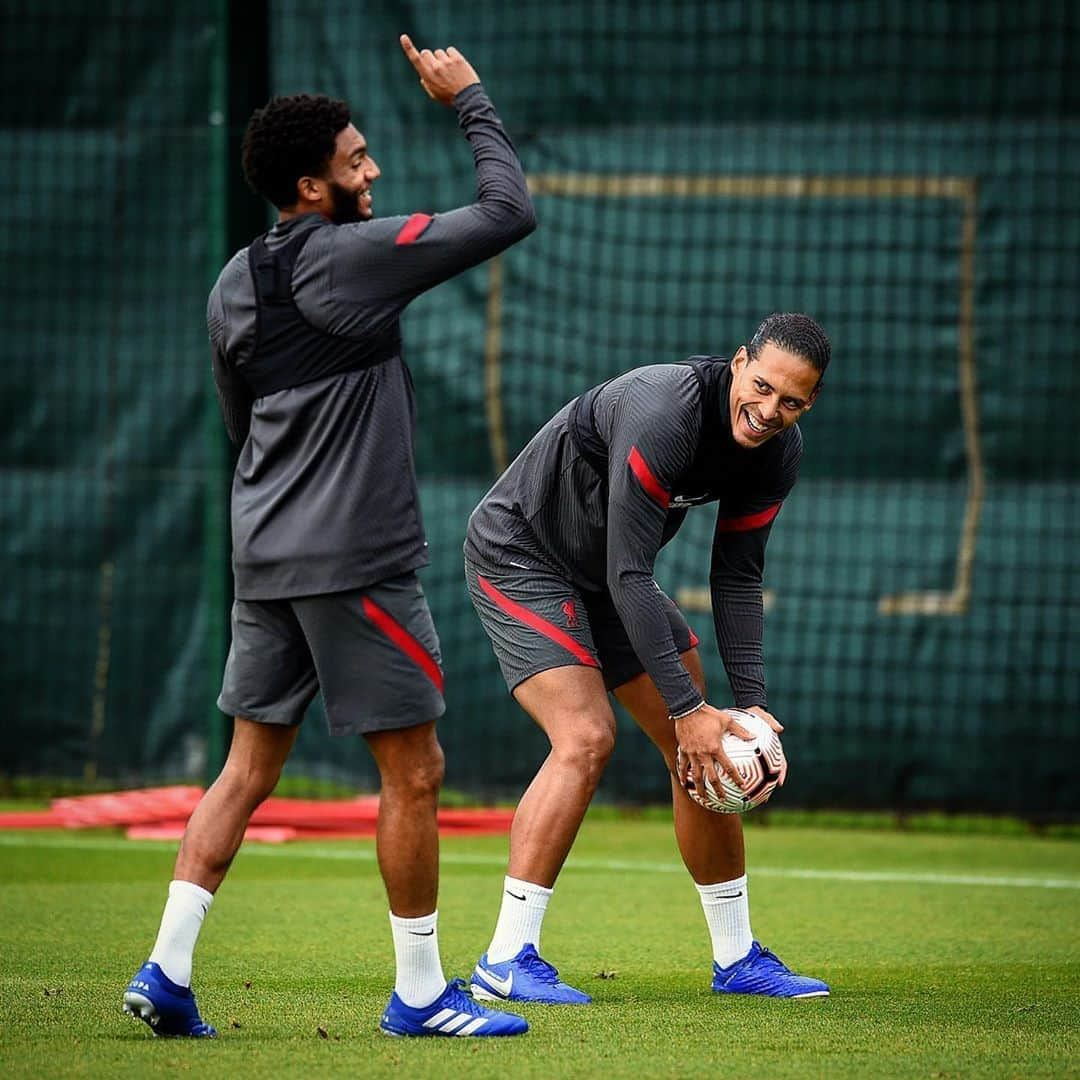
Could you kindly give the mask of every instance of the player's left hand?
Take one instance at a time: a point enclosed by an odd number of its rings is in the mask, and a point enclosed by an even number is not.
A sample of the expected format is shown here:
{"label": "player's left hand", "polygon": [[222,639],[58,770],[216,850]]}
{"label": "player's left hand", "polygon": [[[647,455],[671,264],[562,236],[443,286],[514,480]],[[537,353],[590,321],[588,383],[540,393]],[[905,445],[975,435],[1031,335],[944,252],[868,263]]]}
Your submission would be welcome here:
{"label": "player's left hand", "polygon": [[429,97],[445,105],[451,105],[456,95],[462,90],[480,81],[478,75],[464,56],[455,48],[418,50],[407,34],[401,34],[399,40],[402,48],[420,79],[421,85]]}
{"label": "player's left hand", "polygon": [[754,705],[745,709],[745,711],[756,715],[762,719],[779,735],[784,729],[783,725],[778,722],[773,715],[762,707]]}
{"label": "player's left hand", "polygon": [[[779,734],[784,730],[783,725],[778,722],[772,714],[760,706],[750,706],[745,711],[756,715],[762,719],[771,727],[773,731]],[[783,786],[785,782],[788,770],[788,762],[784,756],[781,773],[779,779],[779,785]]]}

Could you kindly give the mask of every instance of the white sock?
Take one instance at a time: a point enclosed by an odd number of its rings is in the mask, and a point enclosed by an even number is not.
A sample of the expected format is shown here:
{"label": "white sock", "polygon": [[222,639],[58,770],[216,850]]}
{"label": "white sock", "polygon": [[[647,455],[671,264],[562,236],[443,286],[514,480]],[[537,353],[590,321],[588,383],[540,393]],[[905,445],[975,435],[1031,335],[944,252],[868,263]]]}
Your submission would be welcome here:
{"label": "white sock", "polygon": [[730,881],[706,885],[696,885],[701,901],[712,942],[714,961],[722,967],[727,967],[747,954],[752,946],[753,938],[750,925],[747,889],[747,879],[745,875]]}
{"label": "white sock", "polygon": [[514,957],[526,943],[531,943],[539,953],[542,925],[548,903],[554,890],[532,883],[508,876],[504,880],[504,890],[500,911],[492,940],[487,951],[488,960],[492,963],[501,963]]}
{"label": "white sock", "polygon": [[447,985],[441,965],[437,932],[437,910],[429,915],[412,918],[404,918],[389,914],[394,946],[396,966],[395,992],[407,1006],[421,1008],[431,1004],[441,995]]}
{"label": "white sock", "polygon": [[193,951],[205,916],[213,899],[213,894],[192,882],[175,880],[170,883],[167,901],[163,913],[158,935],[149,959],[157,964],[168,979],[183,987],[190,987]]}

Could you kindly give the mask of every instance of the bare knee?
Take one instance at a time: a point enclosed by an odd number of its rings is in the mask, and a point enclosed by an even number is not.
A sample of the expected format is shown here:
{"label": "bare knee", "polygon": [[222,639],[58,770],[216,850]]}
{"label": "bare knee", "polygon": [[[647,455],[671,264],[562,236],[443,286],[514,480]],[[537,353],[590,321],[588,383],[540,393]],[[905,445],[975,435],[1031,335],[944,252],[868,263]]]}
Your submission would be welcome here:
{"label": "bare knee", "polygon": [[382,794],[412,802],[436,802],[443,782],[445,771],[445,759],[441,746],[435,741],[421,757],[399,763],[386,763],[381,770]]}
{"label": "bare knee", "polygon": [[273,792],[298,733],[298,727],[259,723],[242,717],[235,717],[233,736],[226,762],[213,787],[233,804],[253,810]]}
{"label": "bare knee", "polygon": [[247,806],[252,810],[261,804],[273,791],[280,777],[281,767],[276,765],[270,766],[247,762],[241,763],[227,761],[214,786],[231,801]]}
{"label": "bare knee", "polygon": [[614,749],[615,741],[614,717],[609,712],[605,715],[581,717],[578,722],[561,726],[564,736],[552,741],[552,752],[562,766],[571,768],[593,785],[597,783]]}

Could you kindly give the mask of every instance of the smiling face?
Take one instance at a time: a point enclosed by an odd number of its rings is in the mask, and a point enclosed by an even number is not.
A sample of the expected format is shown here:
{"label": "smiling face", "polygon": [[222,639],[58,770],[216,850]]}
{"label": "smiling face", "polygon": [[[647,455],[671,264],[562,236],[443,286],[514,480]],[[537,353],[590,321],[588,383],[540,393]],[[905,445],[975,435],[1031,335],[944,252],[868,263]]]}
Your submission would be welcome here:
{"label": "smiling face", "polygon": [[369,154],[365,137],[350,123],[336,135],[334,154],[328,164],[324,181],[328,187],[326,203],[319,211],[336,224],[344,224],[368,220],[373,217],[371,188],[381,172],[373,157]]}
{"label": "smiling face", "polygon": [[738,350],[731,362],[732,380],[730,395],[731,426],[734,439],[742,448],[753,449],[759,447],[775,435],[796,423],[811,406],[818,393],[821,373],[806,359],[767,341],[759,347],[756,358],[751,358],[745,345]]}
{"label": "smiling face", "polygon": [[334,141],[334,153],[327,163],[322,176],[301,176],[296,187],[298,198],[295,210],[282,210],[281,218],[317,212],[336,225],[350,225],[355,221],[366,221],[375,216],[372,207],[372,186],[382,174],[374,159],[367,151],[367,140],[350,124],[338,131]]}

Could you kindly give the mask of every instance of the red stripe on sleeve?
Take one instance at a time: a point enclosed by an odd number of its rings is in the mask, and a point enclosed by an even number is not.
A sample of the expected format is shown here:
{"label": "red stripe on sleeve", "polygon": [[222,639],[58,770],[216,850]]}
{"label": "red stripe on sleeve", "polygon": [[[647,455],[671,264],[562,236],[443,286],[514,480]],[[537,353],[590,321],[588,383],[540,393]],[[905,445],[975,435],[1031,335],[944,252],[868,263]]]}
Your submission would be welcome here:
{"label": "red stripe on sleeve", "polygon": [[651,499],[666,510],[669,506],[670,500],[670,493],[662,487],[636,446],[632,446],[628,456],[628,464],[645,491]]}
{"label": "red stripe on sleeve", "polygon": [[589,651],[560,629],[508,597],[481,575],[477,574],[477,580],[484,593],[499,607],[516,620],[530,627],[566,649],[581,661],[583,665],[598,668],[599,664]]}
{"label": "red stripe on sleeve", "polygon": [[717,520],[716,532],[738,532],[754,530],[770,523],[777,515],[782,504],[778,503],[762,511],[738,517]]}
{"label": "red stripe on sleeve", "polygon": [[693,629],[688,627],[689,631],[689,643],[691,648],[696,648],[698,645],[700,640],[693,630]]}
{"label": "red stripe on sleeve", "polygon": [[363,610],[370,620],[404,653],[423,671],[441,693],[444,683],[443,673],[434,659],[421,643],[404,628],[387,612],[365,595],[362,601]]}
{"label": "red stripe on sleeve", "polygon": [[413,243],[427,228],[433,219],[431,215],[416,213],[411,215],[396,237],[395,244],[399,246]]}

